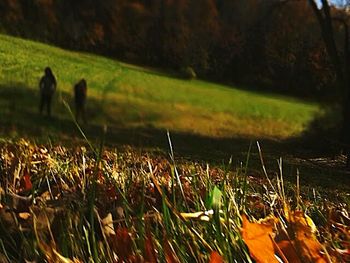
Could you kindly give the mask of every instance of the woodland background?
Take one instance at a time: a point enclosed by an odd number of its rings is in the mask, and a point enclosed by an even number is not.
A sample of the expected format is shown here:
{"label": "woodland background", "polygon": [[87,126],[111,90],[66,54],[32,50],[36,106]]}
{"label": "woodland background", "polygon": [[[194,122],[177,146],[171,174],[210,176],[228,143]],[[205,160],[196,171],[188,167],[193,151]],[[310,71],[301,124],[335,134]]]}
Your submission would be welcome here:
{"label": "woodland background", "polygon": [[[311,97],[319,99],[336,100],[340,93],[335,84],[335,77],[322,38],[319,24],[307,1],[249,0],[244,1],[234,0],[229,1],[219,0],[131,0],[106,0],[102,1],[84,0],[71,1],[67,0],[56,1],[52,0],[1,0],[0,5],[0,31],[14,35],[55,44],[65,48],[93,52],[140,64],[166,68],[177,72],[191,66],[199,77],[215,81],[240,84],[244,86],[254,86],[256,90],[262,88],[307,98]],[[343,43],[343,31],[341,23],[334,23],[335,36],[341,54]],[[337,16],[347,19],[346,9],[331,7],[333,17]]]}

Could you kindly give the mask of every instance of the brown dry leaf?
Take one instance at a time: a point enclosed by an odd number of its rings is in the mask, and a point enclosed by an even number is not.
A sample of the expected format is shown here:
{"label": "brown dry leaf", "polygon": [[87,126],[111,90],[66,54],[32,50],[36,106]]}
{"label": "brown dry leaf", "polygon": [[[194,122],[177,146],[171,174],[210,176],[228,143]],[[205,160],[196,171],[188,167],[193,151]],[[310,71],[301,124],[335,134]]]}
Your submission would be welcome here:
{"label": "brown dry leaf", "polygon": [[33,199],[32,195],[28,197],[15,194],[16,193],[8,193],[7,196],[8,206],[14,210],[15,210],[18,212],[25,212],[29,211],[29,207],[31,206]]}
{"label": "brown dry leaf", "polygon": [[[317,231],[316,227],[311,218],[307,216],[301,211],[295,211],[287,213],[287,220],[290,225],[289,227],[292,232],[290,236],[294,237],[293,243],[289,242],[291,247],[289,246],[287,254],[291,254],[290,250],[295,249],[298,256],[302,262],[316,262],[320,263],[327,262],[326,258],[321,253],[323,249],[322,246],[317,239],[314,233]],[[292,243],[295,247],[293,249]]]}
{"label": "brown dry leaf", "polygon": [[112,249],[117,255],[121,261],[126,261],[132,254],[132,240],[127,228],[118,228],[115,235],[110,235],[108,238],[110,245]]}
{"label": "brown dry leaf", "polygon": [[48,263],[78,263],[82,262],[77,259],[72,260],[63,256],[55,249],[56,245],[53,241],[51,241],[51,245],[47,244],[41,240],[39,239],[38,238],[38,243],[39,247],[43,253]]}
{"label": "brown dry leaf", "polygon": [[345,263],[346,262],[350,262],[350,248],[346,248],[348,249],[337,249],[336,251]]}
{"label": "brown dry leaf", "polygon": [[179,263],[180,261],[177,256],[173,248],[166,237],[165,236],[164,243],[164,249],[165,259],[167,263]]}
{"label": "brown dry leaf", "polygon": [[27,174],[23,177],[24,181],[24,190],[27,191],[31,190],[32,188],[32,183],[30,177],[30,176],[31,175]]}
{"label": "brown dry leaf", "polygon": [[256,260],[257,263],[264,262],[269,263],[278,262],[274,252],[274,245],[270,237],[273,235],[272,225],[268,225],[256,223],[251,223],[243,213],[242,218],[242,237],[245,243],[248,247],[250,252],[251,257]]}
{"label": "brown dry leaf", "polygon": [[145,262],[152,263],[157,263],[157,257],[156,252],[154,246],[152,237],[150,233],[148,233],[146,237],[145,244],[145,252],[144,256]]}
{"label": "brown dry leaf", "polygon": [[11,212],[11,210],[3,208],[4,209],[0,209],[0,221],[2,225],[3,228],[6,229],[7,232],[11,234],[17,232],[18,228],[17,229],[17,224],[15,218],[15,216],[13,212]]}
{"label": "brown dry leaf", "polygon": [[75,258],[72,260],[68,258],[66,258],[61,255],[53,248],[53,251],[57,258],[56,259],[55,263],[82,263],[82,261],[78,260],[80,259]]}
{"label": "brown dry leaf", "polygon": [[224,263],[224,260],[223,259],[218,252],[214,251],[212,251],[210,257],[209,263]]}

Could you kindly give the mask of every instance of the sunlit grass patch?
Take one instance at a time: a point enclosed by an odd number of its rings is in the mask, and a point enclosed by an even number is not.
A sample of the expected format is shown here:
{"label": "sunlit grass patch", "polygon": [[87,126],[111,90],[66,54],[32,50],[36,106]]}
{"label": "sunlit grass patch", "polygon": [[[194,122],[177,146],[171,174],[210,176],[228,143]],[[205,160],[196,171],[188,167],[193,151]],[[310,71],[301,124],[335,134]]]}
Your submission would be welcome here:
{"label": "sunlit grass patch", "polygon": [[[86,78],[88,83],[88,110],[90,114],[90,124],[97,125],[106,124],[111,127],[123,125],[125,127],[153,127],[157,129],[169,129],[173,131],[197,134],[210,137],[235,137],[239,136],[259,138],[285,138],[300,134],[318,111],[318,105],[286,97],[244,91],[236,88],[197,80],[188,81],[175,78],[153,69],[130,65],[113,60],[94,55],[69,51],[39,43],[2,35],[0,35],[0,60],[2,64],[0,71],[0,89],[11,89],[18,85],[31,96],[15,98],[0,97],[2,107],[0,111],[11,111],[12,104],[16,104],[12,117],[13,124],[20,123],[25,119],[29,121],[37,113],[38,97],[38,82],[45,66],[51,66],[58,80],[58,89],[55,99],[53,113],[59,120],[69,120],[68,114],[62,105],[61,98],[71,103],[74,84],[82,77]],[[11,117],[5,114],[5,119]]]}

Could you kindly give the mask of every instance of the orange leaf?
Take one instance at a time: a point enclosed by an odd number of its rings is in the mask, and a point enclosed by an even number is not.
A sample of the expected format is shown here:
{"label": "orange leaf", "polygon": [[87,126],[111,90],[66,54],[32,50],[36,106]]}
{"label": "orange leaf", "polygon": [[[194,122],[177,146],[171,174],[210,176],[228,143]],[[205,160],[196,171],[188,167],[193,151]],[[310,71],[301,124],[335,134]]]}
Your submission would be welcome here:
{"label": "orange leaf", "polygon": [[26,212],[23,212],[18,214],[19,218],[24,219],[22,220],[26,220],[30,218],[31,216],[31,214]]}
{"label": "orange leaf", "polygon": [[306,215],[301,211],[295,211],[293,212],[288,212],[286,215],[287,221],[292,225],[294,229],[300,230],[310,235],[311,235],[317,231],[316,227],[314,223],[310,217]]}
{"label": "orange leaf", "polygon": [[243,222],[242,223],[242,237],[245,243],[248,247],[250,252],[251,257],[256,260],[257,263],[264,262],[269,263],[278,262],[275,256],[274,249],[274,245],[271,239],[272,233],[273,235],[272,225],[268,225],[256,223],[251,223],[244,214],[242,217]]}
{"label": "orange leaf", "polygon": [[288,261],[288,262],[295,263],[301,263],[300,259],[294,246],[292,242],[293,241],[284,240],[277,243],[278,246],[282,252],[284,256]]}
{"label": "orange leaf", "polygon": [[311,218],[307,216],[301,211],[296,211],[288,213],[286,218],[289,224],[289,231],[293,232],[289,235],[294,237],[293,243],[297,254],[301,261],[322,263],[327,261],[323,255],[321,254],[322,250],[322,246],[317,239],[314,233],[316,232],[316,227],[313,222]]}
{"label": "orange leaf", "polygon": [[303,259],[307,260],[311,262],[323,263],[324,261],[325,263],[328,261],[321,255],[322,248],[321,244],[316,240],[312,237],[307,236],[303,233],[297,233],[296,240],[296,247],[298,251],[302,255]]}
{"label": "orange leaf", "polygon": [[212,251],[210,257],[209,263],[224,263],[224,260],[223,259],[218,252],[214,251]]}

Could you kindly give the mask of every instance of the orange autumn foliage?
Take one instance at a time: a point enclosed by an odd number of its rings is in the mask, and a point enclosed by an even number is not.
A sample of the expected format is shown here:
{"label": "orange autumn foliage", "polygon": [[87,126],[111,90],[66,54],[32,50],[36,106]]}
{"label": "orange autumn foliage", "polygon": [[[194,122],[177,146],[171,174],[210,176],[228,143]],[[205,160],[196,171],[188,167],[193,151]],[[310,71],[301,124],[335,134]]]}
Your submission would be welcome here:
{"label": "orange autumn foliage", "polygon": [[[288,242],[283,244],[281,249],[290,262],[295,262],[297,261],[292,261],[286,256],[296,253],[301,262],[312,262],[323,263],[328,261],[325,258],[321,253],[323,249],[321,245],[314,234],[316,230],[316,228],[312,220],[301,211],[293,211],[295,212],[286,213],[286,218],[289,225],[287,230],[289,230],[289,235],[293,239]],[[280,241],[277,245],[281,246]]]}
{"label": "orange autumn foliage", "polygon": [[[288,261],[288,262],[295,263],[302,263],[300,260],[296,250],[295,249],[293,244],[292,241],[287,240],[283,240],[277,243],[277,244],[284,256]],[[282,256],[281,254],[280,256]]]}
{"label": "orange autumn foliage", "polygon": [[[299,263],[304,262],[310,262],[325,263],[329,261],[326,258],[322,253],[323,248],[314,234],[316,230],[316,228],[312,220],[301,211],[297,211],[293,212],[286,212],[286,219],[288,235],[282,229],[278,233],[274,233],[272,224],[251,223],[244,214],[242,217],[242,237],[249,249],[251,257],[257,261],[255,262],[278,262],[276,256],[277,255],[285,262]],[[283,223],[276,219],[275,219],[278,228]],[[277,241],[277,244],[273,238],[274,234]]]}
{"label": "orange autumn foliage", "polygon": [[214,251],[212,251],[210,257],[209,263],[224,263],[224,260],[223,259],[218,252]]}
{"label": "orange autumn foliage", "polygon": [[256,223],[251,223],[244,214],[242,217],[242,237],[245,243],[248,247],[250,252],[251,257],[258,263],[262,263],[264,262],[269,263],[278,262],[275,256],[274,249],[274,245],[272,241],[273,232],[272,225],[268,225]]}

